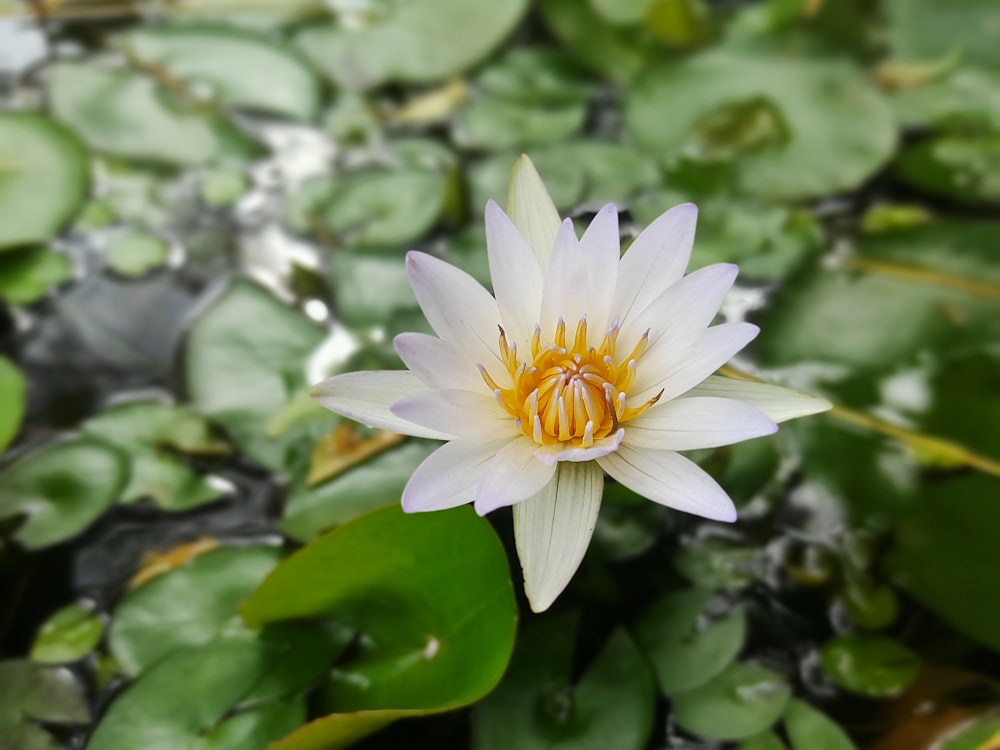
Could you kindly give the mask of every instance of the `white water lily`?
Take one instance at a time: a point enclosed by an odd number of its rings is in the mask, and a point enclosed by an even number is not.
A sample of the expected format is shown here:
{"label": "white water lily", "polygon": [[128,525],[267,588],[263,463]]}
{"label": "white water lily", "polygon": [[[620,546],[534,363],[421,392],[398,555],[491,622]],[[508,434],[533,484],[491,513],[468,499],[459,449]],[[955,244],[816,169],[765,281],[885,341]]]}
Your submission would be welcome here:
{"label": "white water lily", "polygon": [[697,210],[690,203],[670,209],[647,227],[621,256],[617,209],[611,204],[600,210],[579,240],[570,219],[562,221],[531,162],[523,156],[514,167],[506,214],[492,200],[486,207],[487,252],[495,297],[465,272],[422,252],[408,252],[406,264],[414,293],[436,336],[408,332],[395,337],[395,349],[409,370],[347,373],[317,384],[312,394],[327,408],[363,423],[411,435],[448,441],[418,466],[403,492],[402,505],[409,512],[446,509],[472,502],[480,515],[511,505],[526,594],[534,612],[547,609],[570,581],[588,546],[600,508],[605,473],[649,500],[722,522],[736,520],[736,509],[725,491],[703,470],[676,451],[720,446],[775,432],[776,422],[829,409],[827,401],[770,385],[712,375],[759,332],[746,322],[711,324],[738,271],[733,264],[714,264],[684,276],[692,248]]}

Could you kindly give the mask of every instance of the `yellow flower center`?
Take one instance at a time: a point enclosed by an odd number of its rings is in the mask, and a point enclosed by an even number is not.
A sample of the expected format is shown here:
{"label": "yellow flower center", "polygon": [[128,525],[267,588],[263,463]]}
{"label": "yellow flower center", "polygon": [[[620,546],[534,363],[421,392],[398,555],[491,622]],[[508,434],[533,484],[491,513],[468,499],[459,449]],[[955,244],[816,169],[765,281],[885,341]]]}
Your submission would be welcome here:
{"label": "yellow flower center", "polygon": [[574,447],[589,448],[595,441],[617,432],[621,424],[643,413],[659,399],[660,394],[638,406],[628,406],[628,393],[635,377],[636,365],[648,345],[648,332],[641,337],[627,357],[616,359],[616,347],[619,328],[616,320],[598,347],[587,346],[587,323],[585,315],[579,322],[571,345],[567,345],[565,321],[559,320],[553,342],[543,347],[541,343],[541,330],[537,325],[531,341],[531,358],[522,362],[515,346],[508,343],[504,329],[500,328],[499,355],[514,384],[509,388],[501,388],[481,364],[479,368],[484,380],[494,393],[498,402],[514,419],[521,432],[539,445],[567,443]]}

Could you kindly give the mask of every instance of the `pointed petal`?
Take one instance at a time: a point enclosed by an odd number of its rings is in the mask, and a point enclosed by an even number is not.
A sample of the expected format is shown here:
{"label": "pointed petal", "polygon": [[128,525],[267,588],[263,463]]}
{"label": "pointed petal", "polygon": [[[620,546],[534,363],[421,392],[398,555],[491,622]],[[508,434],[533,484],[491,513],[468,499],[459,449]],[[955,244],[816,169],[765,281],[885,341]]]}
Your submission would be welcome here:
{"label": "pointed petal", "polygon": [[393,403],[390,409],[396,416],[427,428],[456,436],[483,440],[505,437],[512,438],[519,434],[515,427],[513,418],[499,405],[494,397],[488,393],[454,389],[422,391],[410,394]]}
{"label": "pointed petal", "polygon": [[[408,369],[425,384],[431,388],[459,388],[467,390],[485,389],[486,386],[471,353],[456,344],[425,333],[408,332],[397,335],[394,340],[394,348]],[[492,375],[503,388],[511,384],[507,368],[497,367],[492,369]]]}
{"label": "pointed petal", "polygon": [[513,169],[507,197],[507,212],[513,222],[532,248],[543,271],[548,267],[560,221],[557,210],[537,171],[529,158],[525,155],[521,155],[515,164]]}
{"label": "pointed petal", "polygon": [[737,276],[738,268],[735,264],[714,264],[697,270],[679,280],[668,288],[641,312],[622,319],[619,341],[630,347],[645,331],[649,331],[649,351],[658,346],[666,346],[675,350],[680,346],[688,344],[712,322]]}
{"label": "pointed petal", "polygon": [[670,451],[689,450],[721,446],[777,432],[777,424],[761,410],[742,402],[727,398],[707,397],[685,397],[654,406],[646,412],[628,423],[624,444],[631,446]]}
{"label": "pointed petal", "polygon": [[746,380],[733,379],[721,376],[712,375],[683,395],[682,400],[691,397],[712,396],[735,399],[754,406],[762,411],[777,423],[822,412],[831,409],[832,405],[827,399],[802,393],[776,385]]}
{"label": "pointed petal", "polygon": [[542,612],[549,608],[570,581],[584,556],[596,525],[604,484],[602,471],[595,463],[560,463],[554,479],[537,494],[513,508],[515,540],[524,576],[525,592],[533,612]]}
{"label": "pointed petal", "polygon": [[684,393],[713,373],[747,345],[759,332],[759,328],[752,324],[740,322],[723,324],[707,329],[687,351],[673,350],[669,347],[659,346],[647,352],[640,361],[630,400],[631,403],[641,403],[655,396],[662,390],[661,400],[668,401]]}
{"label": "pointed petal", "polygon": [[586,312],[590,326],[591,340],[598,342],[602,339],[610,324],[620,261],[620,238],[617,207],[613,204],[608,204],[597,213],[580,240],[580,251],[587,274],[586,296],[587,304]]}
{"label": "pointed petal", "polygon": [[593,460],[616,450],[621,443],[625,434],[625,429],[620,429],[615,433],[596,441],[590,448],[568,447],[558,443],[548,446],[540,447],[535,450],[535,456],[543,462],[553,464],[564,461],[575,462],[583,462]]}
{"label": "pointed petal", "polygon": [[406,255],[406,265],[413,291],[428,322],[441,339],[455,344],[468,351],[475,362],[489,365],[500,360],[497,351],[497,327],[501,321],[499,309],[493,297],[472,277],[460,269],[424,253],[412,251]]}
{"label": "pointed petal", "polygon": [[441,510],[473,502],[476,495],[476,490],[496,454],[509,441],[503,440],[483,441],[455,440],[439,448],[422,462],[410,477],[402,495],[403,511],[414,512]]}
{"label": "pointed petal", "polygon": [[622,484],[648,499],[666,506],[715,520],[731,522],[737,519],[736,509],[728,495],[710,476],[694,463],[677,453],[633,447],[622,445],[618,451],[597,460],[598,464],[612,477]]}
{"label": "pointed petal", "polygon": [[694,238],[697,210],[693,204],[682,204],[671,209],[659,217],[642,231],[622,257],[613,309],[623,320],[631,314],[641,312],[669,286],[682,277],[689,261]]}
{"label": "pointed petal", "polygon": [[566,219],[562,224],[557,234],[549,268],[545,275],[543,287],[541,308],[539,321],[544,335],[549,341],[553,335],[560,317],[566,322],[568,334],[572,338],[575,327],[587,310],[587,270],[583,262],[578,239],[571,219]]}
{"label": "pointed petal", "polygon": [[310,393],[320,404],[332,411],[364,424],[413,436],[449,440],[454,435],[418,425],[397,416],[390,411],[391,404],[407,395],[427,390],[426,386],[409,371],[360,371],[335,376],[327,379],[314,386]]}
{"label": "pointed petal", "polygon": [[526,240],[507,216],[493,200],[487,203],[485,214],[487,245],[491,278],[502,321],[509,337],[518,342],[520,346],[525,346],[539,321],[543,282],[543,274],[534,253]]}
{"label": "pointed petal", "polygon": [[498,508],[516,504],[526,499],[542,489],[552,478],[556,469],[556,465],[543,463],[534,456],[535,443],[529,439],[521,437],[507,444],[497,455],[483,479],[476,496],[475,507],[477,514],[483,515]]}

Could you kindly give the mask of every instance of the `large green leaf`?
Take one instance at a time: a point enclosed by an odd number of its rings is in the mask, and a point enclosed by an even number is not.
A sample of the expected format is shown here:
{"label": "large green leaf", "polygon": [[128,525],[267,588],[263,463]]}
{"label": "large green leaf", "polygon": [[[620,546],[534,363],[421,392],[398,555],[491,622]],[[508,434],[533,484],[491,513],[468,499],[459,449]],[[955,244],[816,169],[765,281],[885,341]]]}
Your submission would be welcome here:
{"label": "large green leaf", "polygon": [[125,35],[119,41],[146,62],[162,66],[172,74],[194,85],[207,86],[217,101],[229,106],[241,107],[302,120],[311,120],[317,115],[320,104],[320,89],[318,77],[297,51],[268,34],[229,26],[205,24],[199,25],[184,25],[140,28]]}
{"label": "large green leaf", "polygon": [[838,725],[824,714],[803,701],[791,700],[785,715],[785,724],[793,750],[856,750],[855,745]]}
{"label": "large green leaf", "polygon": [[128,594],[115,609],[109,633],[110,650],[125,673],[136,675],[170,653],[186,646],[201,645],[213,640],[236,615],[237,605],[250,594],[282,557],[282,551],[276,547],[250,546],[217,549],[195,557],[183,565],[157,577]]}
{"label": "large green leaf", "polygon": [[338,84],[351,89],[367,89],[389,81],[410,82],[431,82],[461,72],[489,54],[512,30],[527,8],[527,0],[438,0],[434,2],[394,2],[383,0],[359,13],[348,11],[342,23],[312,24],[296,35],[296,42],[322,71]]}
{"label": "large green leaf", "polygon": [[572,659],[575,642],[573,624],[566,616],[534,622],[522,632],[510,667],[499,687],[473,710],[473,745],[476,750],[500,750],[513,747],[523,750],[570,748],[574,750],[638,750],[645,747],[652,727],[655,692],[651,675],[638,650],[623,629],[616,630],[576,683],[571,680]]}
{"label": "large green leaf", "polygon": [[68,669],[48,666],[25,660],[0,661],[0,745],[6,750],[57,750],[62,747],[50,734],[35,723],[72,724],[86,723],[89,719],[89,713],[80,685]]}
{"label": "large green leaf", "polygon": [[334,419],[317,405],[311,417],[277,435],[269,434],[269,427],[276,414],[305,386],[305,365],[308,357],[324,338],[323,329],[301,314],[280,302],[258,286],[244,281],[237,281],[230,284],[196,321],[189,334],[186,345],[186,381],[191,403],[197,411],[225,425],[246,453],[276,471],[288,471],[303,452],[308,457],[316,436],[329,429]]}
{"label": "large green leaf", "polygon": [[934,138],[907,149],[896,164],[895,171],[901,180],[924,191],[963,203],[980,204],[995,204],[1000,202],[1000,136],[963,137],[958,135]]}
{"label": "large green leaf", "polygon": [[26,382],[24,376],[14,363],[6,357],[0,355],[0,454],[4,451],[18,433],[24,413],[26,394]]}
{"label": "large green leaf", "polygon": [[9,112],[0,114],[0,252],[5,248],[47,241],[56,234],[73,216],[86,198],[89,184],[89,154],[71,130],[43,115],[26,112]]}
{"label": "large green leaf", "polygon": [[329,705],[337,713],[290,737],[282,747],[342,747],[331,738],[342,737],[359,723],[372,729],[400,714],[370,714],[386,710],[405,713],[449,710],[478,700],[498,682],[508,662],[514,639],[516,612],[506,556],[490,525],[467,508],[428,514],[407,515],[394,506],[365,515],[322,536],[280,564],[242,607],[243,618],[253,625],[289,619],[332,617],[362,632],[358,657],[334,669],[328,688]]}
{"label": "large green leaf", "polygon": [[820,661],[824,671],[835,684],[848,691],[876,698],[889,697],[901,693],[916,677],[921,665],[920,657],[897,641],[886,636],[860,633],[850,633],[837,636],[826,643],[821,650]]}
{"label": "large green leaf", "polygon": [[104,632],[104,622],[101,616],[94,612],[93,608],[85,604],[73,604],[62,608],[48,618],[39,630],[32,645],[30,655],[34,661],[46,663],[63,663],[75,661],[90,653],[99,642]]}
{"label": "large green leaf", "polygon": [[43,298],[52,287],[68,280],[72,274],[72,264],[67,255],[41,247],[34,246],[3,253],[0,257],[0,298],[14,304],[28,304]]}
{"label": "large green leaf", "polygon": [[0,473],[0,518],[25,517],[12,536],[28,548],[45,547],[68,539],[84,529],[118,498],[128,479],[128,464],[124,455],[108,444],[88,437],[82,437],[46,446],[23,457]]}
{"label": "large green leaf", "polygon": [[662,161],[686,155],[731,164],[738,187],[749,194],[776,199],[805,199],[852,189],[874,174],[891,157],[896,141],[896,127],[890,107],[861,73],[846,63],[800,58],[793,64],[779,57],[743,54],[721,49],[656,67],[641,77],[629,93],[625,112],[626,124],[639,143]]}
{"label": "large green leaf", "polygon": [[940,3],[935,0],[888,0],[886,6],[889,19],[888,33],[890,45],[895,56],[910,60],[939,60],[950,55],[959,55],[963,60],[994,66],[1000,65],[1000,30],[995,22],[997,8],[993,0],[963,0],[959,2]]}
{"label": "large green leaf", "polygon": [[258,147],[219,114],[191,100],[189,95],[170,91],[149,77],[127,71],[104,68],[89,64],[67,62],[54,65],[47,71],[47,90],[51,111],[60,119],[67,123],[94,149],[115,156],[169,166],[197,166],[221,158],[245,158],[258,153]]}

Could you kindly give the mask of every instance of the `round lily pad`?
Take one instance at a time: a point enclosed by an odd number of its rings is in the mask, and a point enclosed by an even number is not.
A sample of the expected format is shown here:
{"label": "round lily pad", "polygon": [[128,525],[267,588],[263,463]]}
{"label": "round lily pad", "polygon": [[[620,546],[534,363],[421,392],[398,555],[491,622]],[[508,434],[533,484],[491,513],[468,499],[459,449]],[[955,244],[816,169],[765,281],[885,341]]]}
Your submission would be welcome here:
{"label": "round lily pad", "polygon": [[104,442],[84,437],[46,446],[25,456],[0,473],[0,518],[24,516],[13,537],[30,549],[49,546],[69,538],[83,530],[117,499],[128,479],[128,462],[121,453]]}
{"label": "round lily pad", "polygon": [[787,732],[791,743],[792,750],[856,750],[855,745],[840,726],[824,714],[803,701],[793,699],[789,704],[784,718]]}
{"label": "round lily pad", "polygon": [[90,653],[100,640],[104,631],[104,623],[100,615],[94,612],[92,608],[85,604],[73,604],[61,609],[48,618],[39,630],[33,643],[30,654],[33,660],[46,663],[63,663],[75,661]]}
{"label": "round lily pad", "polygon": [[89,155],[82,143],[68,128],[40,114],[24,112],[0,113],[0,249],[48,241],[69,222],[86,198],[89,185]]}
{"label": "round lily pad", "polygon": [[55,667],[24,660],[0,661],[0,734],[6,736],[9,730],[25,720],[31,720],[55,723],[82,723],[88,721],[89,715],[80,685],[72,673],[65,668]]}
{"label": "round lily pad", "polygon": [[126,277],[138,277],[164,265],[169,257],[170,249],[167,243],[161,238],[149,233],[131,230],[117,235],[105,246],[105,261],[110,269]]}
{"label": "round lily pad", "polygon": [[888,40],[893,53],[898,57],[910,60],[939,60],[950,55],[960,55],[962,60],[992,66],[1000,65],[1000,29],[996,23],[996,5],[990,0],[966,0],[956,3],[941,3],[934,0],[888,0],[885,7],[888,18]]}
{"label": "round lily pad", "polygon": [[792,691],[781,675],[764,667],[751,663],[735,663],[703,686],[675,695],[674,708],[677,721],[685,729],[703,737],[724,740],[736,740],[748,738],[769,728],[782,716]]}
{"label": "round lily pad", "polygon": [[893,639],[885,636],[864,634],[848,634],[835,637],[823,646],[820,660],[823,670],[834,683],[846,690],[871,697],[885,697],[899,694],[916,678],[920,665],[920,658],[912,651]]}
{"label": "round lily pad", "polygon": [[1000,203],[1000,137],[994,136],[973,137],[943,136],[920,143],[905,151],[895,166],[895,172],[901,180],[926,192],[964,203],[979,204]]}
{"label": "round lily pad", "polygon": [[785,200],[801,200],[852,189],[878,171],[891,156],[896,144],[896,125],[890,106],[857,69],[848,64],[826,60],[797,59],[794,65],[782,58],[744,54],[721,49],[655,67],[640,77],[628,94],[625,112],[626,124],[639,143],[659,159],[670,160],[683,155],[707,161],[730,163],[740,189],[752,195]]}
{"label": "round lily pad", "polygon": [[587,111],[583,103],[573,103],[545,107],[494,97],[484,97],[470,104],[459,112],[453,123],[452,135],[456,144],[468,149],[499,150],[518,148],[536,144],[556,142],[574,136],[582,127]]}
{"label": "round lily pad", "polygon": [[24,376],[14,363],[4,356],[0,356],[0,452],[4,451],[18,433],[24,413],[26,393],[26,382]]}

